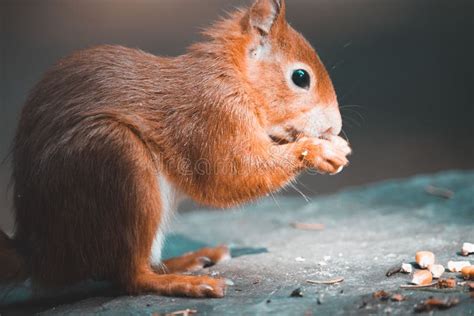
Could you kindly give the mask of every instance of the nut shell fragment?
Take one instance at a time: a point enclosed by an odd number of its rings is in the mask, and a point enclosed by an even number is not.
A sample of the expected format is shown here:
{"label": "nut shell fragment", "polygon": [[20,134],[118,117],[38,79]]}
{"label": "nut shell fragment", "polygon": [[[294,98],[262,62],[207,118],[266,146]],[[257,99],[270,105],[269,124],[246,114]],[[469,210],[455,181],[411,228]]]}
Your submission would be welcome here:
{"label": "nut shell fragment", "polygon": [[461,272],[464,279],[469,280],[474,280],[474,266],[467,266],[463,268],[462,268]]}
{"label": "nut shell fragment", "polygon": [[404,296],[400,294],[395,294],[391,296],[391,300],[395,302],[400,302],[406,300],[405,296]]}
{"label": "nut shell fragment", "polygon": [[432,252],[426,251],[420,251],[416,253],[415,260],[416,262],[422,269],[426,269],[429,265],[433,265],[435,262],[435,256]]}
{"label": "nut shell fragment", "polygon": [[411,273],[413,272],[413,268],[411,264],[407,263],[402,263],[401,270],[401,272],[406,273]]}
{"label": "nut shell fragment", "polygon": [[461,254],[464,256],[469,256],[469,255],[474,253],[474,245],[473,243],[469,243],[465,242],[467,243],[463,243],[462,250],[461,249]]}
{"label": "nut shell fragment", "polygon": [[468,261],[449,261],[448,264],[448,270],[452,272],[461,272],[461,271],[464,267],[471,266],[470,262]]}
{"label": "nut shell fragment", "polygon": [[457,282],[456,279],[452,278],[448,278],[450,279],[440,279],[438,282],[438,287],[441,288],[455,288],[457,286]]}
{"label": "nut shell fragment", "polygon": [[374,293],[373,292],[373,297],[377,299],[379,299],[386,300],[390,298],[391,294],[383,290],[379,290],[381,291],[378,291]]}
{"label": "nut shell fragment", "polygon": [[426,270],[420,270],[416,272],[415,272],[412,279],[411,283],[415,284],[416,285],[427,285],[431,284],[433,278],[432,277],[432,273]]}
{"label": "nut shell fragment", "polygon": [[439,264],[434,264],[429,266],[428,265],[428,269],[432,274],[433,278],[437,279],[441,277],[445,270],[444,266],[443,266]]}
{"label": "nut shell fragment", "polygon": [[474,282],[469,282],[467,285],[467,286],[469,290],[469,291],[474,293]]}

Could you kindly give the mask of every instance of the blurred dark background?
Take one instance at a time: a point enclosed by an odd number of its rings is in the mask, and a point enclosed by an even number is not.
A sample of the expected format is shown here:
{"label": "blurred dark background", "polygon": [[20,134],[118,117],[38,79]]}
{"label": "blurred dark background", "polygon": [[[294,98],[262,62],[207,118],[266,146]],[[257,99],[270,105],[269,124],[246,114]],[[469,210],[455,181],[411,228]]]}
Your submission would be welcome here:
{"label": "blurred dark background", "polygon": [[[337,90],[345,122],[344,129],[354,148],[351,167],[336,177],[303,175],[300,179],[298,188],[306,195],[332,192],[348,186],[353,186],[390,178],[397,178],[449,169],[468,169],[474,167],[473,53],[474,25],[473,0],[287,0],[289,22],[315,46],[330,72]],[[38,1],[0,0],[1,27],[0,112],[0,154],[2,159],[7,155],[16,126],[20,109],[29,91],[45,70],[59,58],[75,50],[99,44],[117,44],[139,48],[160,55],[175,55],[184,53],[187,46],[200,38],[198,31],[234,7],[250,4],[250,0],[46,0]],[[0,166],[0,228],[11,229],[11,200],[7,191],[10,169],[8,161]],[[287,189],[285,194],[300,194],[292,189]]]}

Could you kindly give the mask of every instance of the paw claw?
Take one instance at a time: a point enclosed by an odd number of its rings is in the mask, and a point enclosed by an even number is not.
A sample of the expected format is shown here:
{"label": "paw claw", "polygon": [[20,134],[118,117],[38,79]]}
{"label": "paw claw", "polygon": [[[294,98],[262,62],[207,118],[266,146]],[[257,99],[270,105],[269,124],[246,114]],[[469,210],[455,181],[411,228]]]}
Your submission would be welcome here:
{"label": "paw claw", "polygon": [[198,257],[197,259],[201,267],[202,268],[206,268],[212,266],[213,264],[212,260],[208,257],[202,256],[204,257]]}
{"label": "paw claw", "polygon": [[203,284],[199,285],[199,289],[203,296],[208,297],[220,298],[225,296],[227,286],[224,279],[214,279],[212,280],[216,283],[214,287],[209,284]]}
{"label": "paw claw", "polygon": [[336,172],[330,174],[332,175],[336,175],[340,173],[344,168],[345,167],[341,165]]}
{"label": "paw claw", "polygon": [[206,291],[210,291],[212,292],[214,290],[212,286],[205,284],[201,285],[200,284],[200,289]]}

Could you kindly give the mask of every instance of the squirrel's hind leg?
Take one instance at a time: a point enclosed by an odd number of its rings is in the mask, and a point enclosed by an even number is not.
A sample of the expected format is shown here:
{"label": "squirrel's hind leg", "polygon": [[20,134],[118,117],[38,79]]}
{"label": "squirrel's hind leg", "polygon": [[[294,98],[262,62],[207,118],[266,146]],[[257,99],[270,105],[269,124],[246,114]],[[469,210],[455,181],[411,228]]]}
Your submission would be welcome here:
{"label": "squirrel's hind leg", "polygon": [[[130,178],[132,182],[128,187],[136,196],[132,199],[136,204],[129,210],[134,217],[132,222],[129,222],[129,233],[135,238],[130,238],[132,244],[130,245],[133,249],[130,253],[129,264],[123,266],[123,270],[119,271],[118,280],[129,294],[139,294],[149,292],[169,296],[206,297],[223,297],[225,293],[226,283],[224,279],[218,279],[205,276],[187,276],[175,274],[160,274],[154,271],[152,267],[154,259],[162,255],[160,249],[162,242],[164,225],[167,220],[173,206],[169,204],[169,189],[165,184],[163,177],[157,176],[154,163],[141,141],[128,134],[130,142],[128,148],[132,148],[135,165],[132,169],[134,173]],[[205,249],[193,255],[201,257],[207,256],[216,262],[224,258],[229,253],[227,248],[221,247],[213,249]],[[188,255],[189,259],[193,254]]]}

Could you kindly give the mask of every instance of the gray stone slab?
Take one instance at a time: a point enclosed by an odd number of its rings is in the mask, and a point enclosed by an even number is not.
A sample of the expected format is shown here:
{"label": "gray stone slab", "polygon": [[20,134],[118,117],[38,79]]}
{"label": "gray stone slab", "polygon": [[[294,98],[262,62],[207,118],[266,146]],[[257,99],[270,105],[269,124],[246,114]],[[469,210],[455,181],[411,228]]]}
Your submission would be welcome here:
{"label": "gray stone slab", "polygon": [[[434,252],[439,263],[446,265],[448,260],[467,260],[458,253],[463,242],[474,242],[474,171],[451,172],[381,183],[366,187],[347,190],[331,196],[315,197],[308,202],[303,198],[289,198],[278,196],[236,209],[225,211],[197,211],[178,216],[167,239],[164,256],[172,256],[207,245],[229,244],[235,257],[231,260],[200,272],[232,279],[235,285],[228,288],[227,296],[222,299],[201,299],[169,298],[150,295],[135,297],[125,296],[95,287],[95,294],[88,294],[92,287],[86,285],[66,299],[41,300],[34,305],[30,303],[3,307],[3,314],[20,314],[24,312],[42,312],[46,315],[74,315],[94,313],[105,315],[133,314],[140,315],[162,314],[188,308],[198,310],[200,315],[249,315],[272,314],[295,315],[390,314],[401,315],[413,312],[415,304],[428,297],[457,297],[461,301],[456,307],[440,312],[449,315],[474,315],[474,300],[465,289],[447,290],[403,290],[398,287],[409,282],[410,276],[398,274],[389,278],[384,275],[389,268],[402,262],[413,262],[416,250],[429,250]],[[380,301],[372,298],[372,293],[380,289],[405,295],[408,299],[403,302]],[[454,198],[447,199],[427,194],[424,189],[430,184],[454,191]],[[295,222],[320,223],[326,225],[322,231],[305,231],[296,229],[289,224]],[[344,276],[344,282],[336,285],[310,285],[306,280],[326,280]],[[27,286],[10,295],[9,300],[25,300],[29,294]],[[302,288],[304,297],[289,297],[296,288]],[[474,262],[473,256],[466,259]],[[448,272],[446,276],[457,276]]]}

